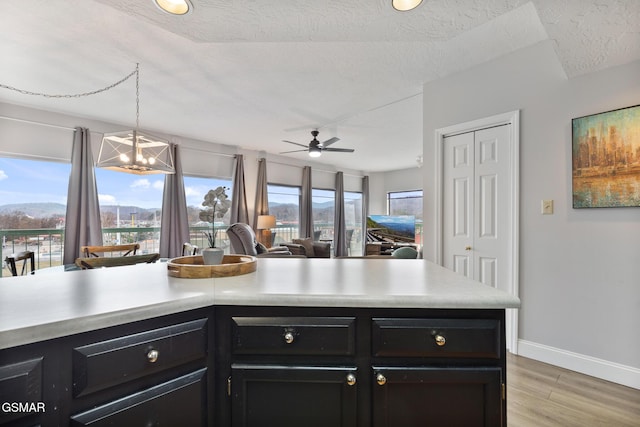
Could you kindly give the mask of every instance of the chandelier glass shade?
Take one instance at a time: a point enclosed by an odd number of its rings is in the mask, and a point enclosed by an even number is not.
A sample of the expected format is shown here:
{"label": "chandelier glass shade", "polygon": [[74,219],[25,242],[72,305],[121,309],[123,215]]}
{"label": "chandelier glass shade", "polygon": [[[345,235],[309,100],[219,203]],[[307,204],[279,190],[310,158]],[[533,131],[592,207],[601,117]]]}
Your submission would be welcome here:
{"label": "chandelier glass shade", "polygon": [[147,134],[143,135],[137,130],[104,134],[96,166],[102,168],[141,175],[162,173],[167,174],[175,173],[172,151],[169,142]]}

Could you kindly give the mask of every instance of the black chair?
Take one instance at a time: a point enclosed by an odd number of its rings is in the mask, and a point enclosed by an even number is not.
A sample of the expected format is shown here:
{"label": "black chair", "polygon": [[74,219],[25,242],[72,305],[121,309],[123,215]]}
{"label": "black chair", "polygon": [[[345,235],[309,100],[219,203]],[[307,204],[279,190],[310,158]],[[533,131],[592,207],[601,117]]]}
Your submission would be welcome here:
{"label": "black chair", "polygon": [[35,256],[33,251],[24,251],[16,254],[12,254],[7,256],[5,260],[10,271],[13,276],[18,276],[16,262],[23,261],[21,272],[21,275],[25,275],[27,265],[30,260],[31,266],[31,274],[35,274]]}
{"label": "black chair", "polygon": [[182,256],[196,256],[199,250],[198,246],[194,245],[190,243],[187,242],[183,244],[182,251]]}

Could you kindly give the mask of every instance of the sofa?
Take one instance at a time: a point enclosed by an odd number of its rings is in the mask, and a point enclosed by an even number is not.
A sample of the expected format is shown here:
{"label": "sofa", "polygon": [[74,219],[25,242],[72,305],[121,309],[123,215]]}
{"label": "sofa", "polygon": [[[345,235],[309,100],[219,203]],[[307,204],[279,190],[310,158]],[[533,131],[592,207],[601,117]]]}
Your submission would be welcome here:
{"label": "sofa", "polygon": [[310,258],[331,258],[331,244],[328,242],[322,242],[314,241],[308,237],[304,239],[294,239],[290,242],[280,243],[280,245],[286,247],[294,255],[301,255]]}

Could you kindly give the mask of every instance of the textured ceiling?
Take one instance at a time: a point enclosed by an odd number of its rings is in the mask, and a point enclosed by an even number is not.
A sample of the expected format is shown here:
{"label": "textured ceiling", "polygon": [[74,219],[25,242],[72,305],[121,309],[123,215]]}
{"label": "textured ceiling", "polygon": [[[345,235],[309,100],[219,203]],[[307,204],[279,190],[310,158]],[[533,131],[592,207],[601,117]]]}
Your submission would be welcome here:
{"label": "textured ceiling", "polygon": [[[422,153],[422,85],[550,38],[554,41],[558,58],[569,78],[640,59],[640,0],[426,0],[413,12],[396,13],[388,0],[301,0],[293,3],[280,0],[192,0],[194,11],[179,18],[161,12],[150,0],[23,0],[3,3],[0,19],[0,84],[46,93],[78,93],[104,87],[129,73],[140,62],[140,126],[145,129],[273,153],[296,149],[282,139],[308,143],[312,128],[320,128],[320,141],[337,135],[342,140],[333,146],[356,148],[356,154],[324,153],[319,160],[339,168],[368,171],[392,170],[416,166],[416,157]],[[24,95],[1,88],[0,100],[133,126],[135,122],[134,83],[130,81],[108,92],[80,99],[51,99]],[[395,156],[379,156],[392,145]],[[289,155],[303,160],[307,154],[297,153]]]}

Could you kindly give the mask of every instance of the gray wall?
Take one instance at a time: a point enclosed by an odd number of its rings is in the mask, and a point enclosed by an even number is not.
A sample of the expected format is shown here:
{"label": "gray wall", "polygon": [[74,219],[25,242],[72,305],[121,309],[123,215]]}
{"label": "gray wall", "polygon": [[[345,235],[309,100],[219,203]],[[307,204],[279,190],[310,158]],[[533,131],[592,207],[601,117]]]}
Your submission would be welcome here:
{"label": "gray wall", "polygon": [[[520,295],[522,302],[519,328],[520,350],[543,359],[614,380],[620,369],[633,378],[627,384],[640,388],[640,337],[637,332],[640,323],[640,208],[573,209],[571,203],[571,118],[640,104],[640,61],[568,80],[556,57],[552,41],[546,41],[456,75],[424,85],[424,175],[425,259],[435,259],[434,187],[435,177],[435,129],[520,109]],[[540,215],[541,199],[554,199],[556,212],[552,215]]]}

